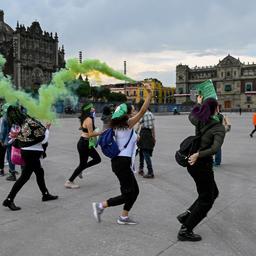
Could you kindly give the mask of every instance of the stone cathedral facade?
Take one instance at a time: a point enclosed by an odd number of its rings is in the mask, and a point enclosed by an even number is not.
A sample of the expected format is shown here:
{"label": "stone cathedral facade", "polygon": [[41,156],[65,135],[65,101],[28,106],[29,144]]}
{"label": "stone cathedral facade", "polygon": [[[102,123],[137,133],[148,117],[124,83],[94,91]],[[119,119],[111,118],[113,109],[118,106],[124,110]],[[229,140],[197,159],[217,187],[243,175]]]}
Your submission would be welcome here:
{"label": "stone cathedral facade", "polygon": [[37,91],[42,84],[46,84],[50,82],[52,77],[52,74],[65,66],[64,54],[65,56],[64,47],[60,49],[58,45],[58,37],[57,33],[53,34],[42,30],[39,22],[35,21],[30,27],[26,27],[18,23],[14,31],[9,25],[4,22],[4,12],[0,9],[0,53],[5,57],[7,61],[4,69],[4,73],[11,76],[14,84],[17,89],[22,89],[26,91],[33,92]]}

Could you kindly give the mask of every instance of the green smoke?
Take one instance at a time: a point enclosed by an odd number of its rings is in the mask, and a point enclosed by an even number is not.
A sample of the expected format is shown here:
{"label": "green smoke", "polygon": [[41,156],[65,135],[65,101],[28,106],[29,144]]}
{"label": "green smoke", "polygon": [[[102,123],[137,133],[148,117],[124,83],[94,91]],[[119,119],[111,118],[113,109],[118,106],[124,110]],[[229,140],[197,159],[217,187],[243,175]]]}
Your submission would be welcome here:
{"label": "green smoke", "polygon": [[14,104],[19,103],[27,109],[29,115],[30,115],[41,120],[53,121],[56,117],[56,113],[52,109],[55,102],[59,99],[64,99],[65,97],[72,96],[70,90],[67,88],[66,83],[76,79],[78,74],[82,74],[86,75],[92,71],[98,71],[103,74],[117,79],[131,82],[135,82],[135,81],[119,72],[115,71],[105,63],[103,63],[98,60],[86,60],[82,63],[80,63],[75,59],[71,59],[67,61],[66,68],[59,71],[53,74],[53,78],[49,85],[42,85],[38,91],[39,95],[39,99],[34,99],[30,94],[14,89],[10,77],[5,77],[2,70],[6,61],[0,53],[0,97],[4,98],[7,103]]}

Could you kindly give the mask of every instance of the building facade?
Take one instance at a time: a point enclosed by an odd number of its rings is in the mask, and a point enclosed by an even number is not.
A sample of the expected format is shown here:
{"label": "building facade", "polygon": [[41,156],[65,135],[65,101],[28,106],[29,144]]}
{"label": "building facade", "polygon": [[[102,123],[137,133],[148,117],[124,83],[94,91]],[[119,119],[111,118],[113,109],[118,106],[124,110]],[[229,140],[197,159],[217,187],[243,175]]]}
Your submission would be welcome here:
{"label": "building facade", "polygon": [[26,28],[18,23],[14,31],[9,25],[4,22],[4,12],[0,9],[0,52],[7,60],[4,70],[4,74],[12,76],[13,84],[17,87],[15,88],[33,92],[39,89],[40,85],[49,83],[52,77],[52,73],[65,66],[64,54],[65,56],[64,47],[59,50],[58,41],[58,36],[56,32],[53,37],[53,34],[42,30],[38,21],[33,22],[31,26]]}
{"label": "building facade", "polygon": [[102,85],[110,89],[111,92],[126,94],[127,100],[136,103],[140,102],[140,101],[145,99],[147,95],[147,92],[145,88],[142,84],[142,82],[150,82],[153,93],[153,96],[151,100],[151,103],[158,104],[163,104],[172,103],[174,99],[175,88],[173,87],[164,87],[160,81],[156,79],[151,78],[140,81],[139,81],[135,83],[122,83],[116,84]]}
{"label": "building facade", "polygon": [[175,93],[176,103],[190,102],[190,91],[195,85],[211,78],[215,87],[220,105],[222,109],[227,111],[234,110],[241,108],[245,110],[251,110],[256,109],[256,64],[252,63],[244,64],[240,60],[228,55],[216,65],[212,66],[191,68],[187,65],[183,65],[181,64],[176,66],[176,95]]}

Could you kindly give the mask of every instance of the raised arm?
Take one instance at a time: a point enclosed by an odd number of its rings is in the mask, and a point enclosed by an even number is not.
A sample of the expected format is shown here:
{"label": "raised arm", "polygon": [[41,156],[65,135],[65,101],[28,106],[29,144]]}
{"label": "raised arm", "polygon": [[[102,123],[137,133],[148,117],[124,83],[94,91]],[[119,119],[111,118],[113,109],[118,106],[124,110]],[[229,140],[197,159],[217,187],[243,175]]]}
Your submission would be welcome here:
{"label": "raised arm", "polygon": [[150,103],[152,96],[152,92],[151,87],[149,83],[146,83],[145,85],[146,91],[147,89],[148,94],[146,98],[144,103],[139,111],[135,116],[130,118],[128,121],[129,127],[130,129],[134,127],[139,121],[143,116],[144,114],[147,110],[150,104]]}

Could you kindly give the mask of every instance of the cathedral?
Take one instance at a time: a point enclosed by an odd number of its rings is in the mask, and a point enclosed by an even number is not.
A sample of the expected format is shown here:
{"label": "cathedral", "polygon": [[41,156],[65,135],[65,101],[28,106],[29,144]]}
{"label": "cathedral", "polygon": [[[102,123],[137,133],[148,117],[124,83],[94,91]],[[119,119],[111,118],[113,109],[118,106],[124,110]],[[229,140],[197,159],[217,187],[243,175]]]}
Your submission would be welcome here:
{"label": "cathedral", "polygon": [[17,23],[15,30],[4,22],[4,14],[3,10],[0,10],[0,53],[5,57],[6,61],[3,74],[11,76],[14,85],[17,89],[21,89],[30,92],[36,92],[42,84],[48,84],[51,80],[52,74],[65,66],[64,54],[65,56],[64,46],[60,49],[58,45],[58,37],[57,33],[53,34],[42,30],[38,21],[34,21],[29,28]]}

